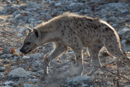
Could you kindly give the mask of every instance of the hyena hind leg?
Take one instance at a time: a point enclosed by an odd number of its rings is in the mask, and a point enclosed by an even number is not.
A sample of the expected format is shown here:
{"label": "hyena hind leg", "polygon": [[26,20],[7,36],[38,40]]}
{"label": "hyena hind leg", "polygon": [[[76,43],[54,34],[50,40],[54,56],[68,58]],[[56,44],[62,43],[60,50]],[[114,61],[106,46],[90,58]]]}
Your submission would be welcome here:
{"label": "hyena hind leg", "polygon": [[91,71],[89,72],[88,76],[92,76],[101,66],[100,60],[98,56],[100,50],[103,46],[103,44],[96,44],[98,45],[94,45],[90,47],[88,47],[89,52],[91,60],[93,67]]}
{"label": "hyena hind leg", "polygon": [[114,42],[109,43],[105,44],[105,48],[106,47],[108,51],[111,55],[116,57],[120,59],[119,60],[127,64],[128,67],[130,67],[130,60],[126,55],[122,49],[120,43]]}

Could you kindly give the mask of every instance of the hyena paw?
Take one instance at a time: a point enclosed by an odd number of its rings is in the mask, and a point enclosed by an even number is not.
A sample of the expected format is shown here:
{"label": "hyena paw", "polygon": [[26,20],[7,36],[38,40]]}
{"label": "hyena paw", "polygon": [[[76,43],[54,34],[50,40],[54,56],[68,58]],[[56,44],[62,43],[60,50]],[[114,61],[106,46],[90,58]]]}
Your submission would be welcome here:
{"label": "hyena paw", "polygon": [[82,65],[75,65],[71,70],[73,71],[75,76],[81,76],[82,74],[83,69]]}
{"label": "hyena paw", "polygon": [[48,75],[45,76],[44,74],[43,76],[41,76],[40,80],[42,81],[46,81],[47,79],[47,77]]}

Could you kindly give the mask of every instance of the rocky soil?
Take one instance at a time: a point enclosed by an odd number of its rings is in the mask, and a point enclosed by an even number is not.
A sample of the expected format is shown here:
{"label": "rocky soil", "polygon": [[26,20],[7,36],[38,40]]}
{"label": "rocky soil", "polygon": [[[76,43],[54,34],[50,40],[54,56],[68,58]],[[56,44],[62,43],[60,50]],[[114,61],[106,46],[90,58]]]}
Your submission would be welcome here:
{"label": "rocky soil", "polygon": [[[49,72],[49,75],[46,81],[41,80],[41,76],[43,75],[43,68],[42,61],[48,54],[52,52],[54,43],[50,43],[39,47],[35,50],[27,55],[23,55],[19,50],[27,34],[27,27],[34,28],[38,23],[45,22],[54,17],[68,11],[74,12],[78,14],[85,15],[93,17],[98,17],[105,21],[109,22],[113,26],[120,36],[122,46],[129,58],[130,56],[130,52],[129,54],[130,48],[130,4],[129,0],[19,0],[4,0],[0,1],[0,87],[120,87],[130,87],[130,70],[123,62],[119,63],[118,68],[116,62],[116,58],[113,57],[107,54],[105,48],[102,49],[99,56],[104,67],[104,68],[100,70],[92,77],[87,76],[87,73],[91,70],[92,64],[91,66],[90,58],[85,47],[84,50],[85,74],[84,76],[76,76],[74,75],[76,67],[74,67],[74,52],[70,49],[61,56],[53,60],[48,68]],[[119,70],[119,76],[117,73]]]}

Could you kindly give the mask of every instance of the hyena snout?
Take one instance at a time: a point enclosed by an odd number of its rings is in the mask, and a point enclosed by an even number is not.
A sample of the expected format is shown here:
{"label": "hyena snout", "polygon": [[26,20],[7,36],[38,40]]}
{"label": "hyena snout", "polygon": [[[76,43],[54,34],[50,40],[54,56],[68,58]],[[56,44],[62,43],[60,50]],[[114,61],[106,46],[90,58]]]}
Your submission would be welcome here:
{"label": "hyena snout", "polygon": [[25,54],[26,54],[32,51],[33,50],[26,48],[28,47],[22,47],[20,50],[20,52],[24,53]]}
{"label": "hyena snout", "polygon": [[25,53],[25,51],[22,47],[20,50],[20,52]]}

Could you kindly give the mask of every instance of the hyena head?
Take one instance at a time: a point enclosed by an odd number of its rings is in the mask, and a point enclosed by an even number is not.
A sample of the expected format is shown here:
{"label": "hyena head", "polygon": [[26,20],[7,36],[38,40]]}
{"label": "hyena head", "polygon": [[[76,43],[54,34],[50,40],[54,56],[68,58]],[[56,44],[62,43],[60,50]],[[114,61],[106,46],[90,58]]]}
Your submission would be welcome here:
{"label": "hyena head", "polygon": [[35,29],[34,28],[32,32],[31,30],[25,39],[22,47],[20,50],[22,53],[26,54],[30,52],[40,45],[42,45],[39,43],[43,42],[41,40],[41,32],[39,30]]}

